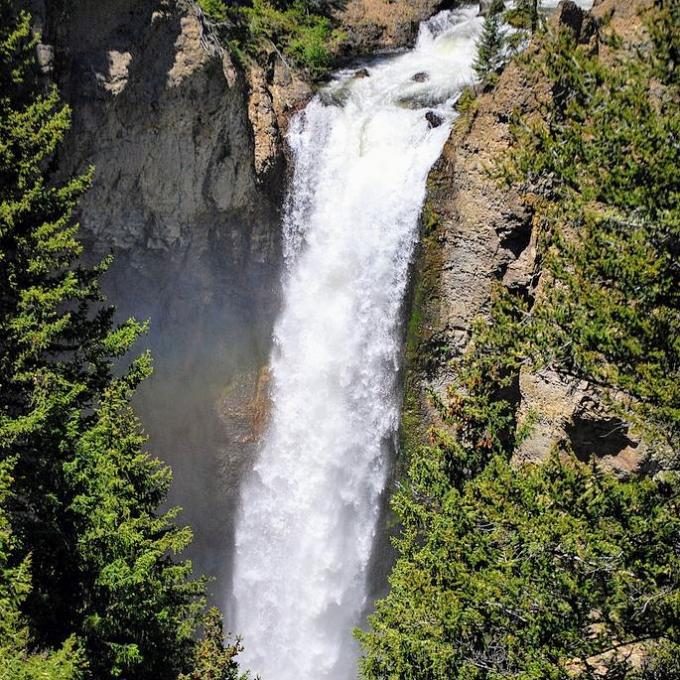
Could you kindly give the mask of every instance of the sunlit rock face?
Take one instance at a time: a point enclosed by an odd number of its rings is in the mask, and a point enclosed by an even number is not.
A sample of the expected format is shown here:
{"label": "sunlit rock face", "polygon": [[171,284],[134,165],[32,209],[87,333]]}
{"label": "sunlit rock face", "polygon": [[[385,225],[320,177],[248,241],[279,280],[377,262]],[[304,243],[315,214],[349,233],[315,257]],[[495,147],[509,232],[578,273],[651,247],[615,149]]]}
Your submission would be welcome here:
{"label": "sunlit rock face", "polygon": [[461,5],[457,0],[393,0],[387,3],[383,0],[347,0],[338,4],[338,15],[340,23],[345,27],[345,38],[341,49],[350,56],[372,54],[377,52],[398,49],[413,46],[418,36],[420,23],[440,11]]}

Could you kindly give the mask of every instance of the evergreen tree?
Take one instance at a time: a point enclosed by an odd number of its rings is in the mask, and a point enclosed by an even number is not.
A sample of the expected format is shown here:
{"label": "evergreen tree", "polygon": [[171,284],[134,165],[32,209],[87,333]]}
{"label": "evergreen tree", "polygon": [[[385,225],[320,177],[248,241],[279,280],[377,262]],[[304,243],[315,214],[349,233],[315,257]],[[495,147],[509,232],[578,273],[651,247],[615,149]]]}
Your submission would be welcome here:
{"label": "evergreen tree", "polygon": [[84,678],[85,664],[83,655],[73,638],[68,639],[60,650],[55,652],[35,654],[29,652],[29,632],[19,608],[30,591],[30,561],[27,557],[19,561],[14,558],[17,547],[5,509],[10,492],[11,478],[9,461],[0,462],[0,669],[0,680],[80,680]]}
{"label": "evergreen tree", "polygon": [[540,15],[540,0],[516,0],[513,8],[507,12],[507,20],[512,26],[525,32],[528,31],[533,35],[539,27]]}
{"label": "evergreen tree", "polygon": [[480,81],[488,84],[493,82],[504,66],[504,56],[505,44],[502,26],[502,14],[504,7],[503,0],[494,0],[489,9],[485,18],[482,33],[476,45],[477,53],[473,67]]}
{"label": "evergreen tree", "polygon": [[[142,355],[120,379],[112,377],[113,362],[126,353],[145,327],[133,320],[115,327],[112,308],[105,305],[98,280],[108,263],[90,269],[79,265],[82,249],[71,213],[90,180],[86,175],[55,185],[50,178],[51,161],[69,125],[69,109],[61,104],[56,91],[42,84],[34,59],[35,44],[28,14],[17,11],[13,0],[0,0],[0,335],[0,461],[12,462],[14,479],[5,510],[13,532],[12,550],[0,556],[9,563],[2,573],[3,601],[12,604],[3,635],[7,659],[20,659],[28,639],[39,648],[63,649],[44,661],[61,670],[45,677],[76,680],[85,659],[89,678],[139,680],[171,679],[192,668],[195,632],[203,605],[204,582],[191,579],[191,563],[172,560],[191,540],[190,532],[172,524],[176,511],[158,514],[157,509],[165,500],[170,480],[169,470],[144,452],[144,439],[129,403],[135,387],[150,371],[149,357]],[[26,660],[23,673],[35,662]]]}
{"label": "evergreen tree", "polygon": [[242,649],[240,641],[225,645],[222,620],[219,610],[212,608],[207,612],[203,625],[203,638],[196,647],[195,654],[194,668],[190,673],[180,676],[180,680],[248,680],[249,674],[241,674],[235,657]]}

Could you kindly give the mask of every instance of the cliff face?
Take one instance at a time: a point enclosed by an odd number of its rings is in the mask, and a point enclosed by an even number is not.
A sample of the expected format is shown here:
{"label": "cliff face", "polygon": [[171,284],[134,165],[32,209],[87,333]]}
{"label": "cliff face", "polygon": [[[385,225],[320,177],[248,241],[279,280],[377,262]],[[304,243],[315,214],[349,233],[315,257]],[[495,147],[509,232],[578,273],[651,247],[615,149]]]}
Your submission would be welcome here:
{"label": "cliff face", "polygon": [[197,535],[193,555],[199,569],[224,579],[228,577],[227,547],[237,478],[252,449],[250,401],[257,398],[258,368],[266,361],[277,304],[280,251],[279,209],[283,192],[283,172],[259,182],[254,161],[255,140],[248,116],[248,88],[245,78],[226,53],[212,44],[193,5],[173,0],[54,3],[37,0],[30,7],[42,36],[40,60],[73,110],[73,126],[59,159],[59,172],[64,175],[95,167],[93,185],[80,205],[78,216],[89,259],[98,260],[112,251],[115,261],[105,280],[105,291],[124,317],[151,318],[151,334],[142,342],[152,349],[157,373],[141,390],[137,404],[154,453],[172,465],[176,479],[170,502],[181,504]]}
{"label": "cliff face", "polygon": [[[541,267],[537,257],[531,205],[514,190],[503,186],[492,171],[501,165],[511,146],[510,124],[512,117],[537,115],[540,102],[550,94],[545,82],[510,63],[493,90],[479,95],[468,111],[461,115],[440,159],[431,174],[414,298],[414,314],[409,332],[407,383],[404,424],[405,436],[420,438],[428,424],[443,426],[428,392],[445,399],[447,386],[453,382],[450,360],[464,353],[470,340],[473,320],[488,313],[493,287],[500,286],[519,291],[533,301],[541,295]],[[644,444],[630,432],[630,428],[607,408],[603,394],[593,385],[547,369],[537,372],[523,368],[513,392],[519,426],[530,417],[533,423],[530,435],[515,453],[516,462],[543,460],[557,442],[568,442],[578,456],[598,448],[602,464],[624,474],[636,470],[644,456]],[[607,16],[613,29],[626,40],[634,43],[641,27],[635,3],[599,3],[590,15],[568,1],[562,4],[552,21],[572,30],[579,41],[606,57],[606,45],[600,46],[597,35],[597,18]]]}
{"label": "cliff face", "polygon": [[282,186],[258,187],[253,166],[253,141],[245,106],[245,82],[226,54],[207,50],[201,22],[191,8],[175,2],[138,2],[114,0],[95,6],[88,2],[73,3],[61,10],[50,4],[42,13],[44,21],[43,39],[54,52],[52,71],[64,97],[73,108],[73,130],[60,158],[63,173],[76,172],[93,163],[96,169],[94,183],[79,209],[83,233],[96,255],[111,248],[126,253],[125,269],[141,278],[137,285],[142,295],[147,282],[158,289],[161,278],[169,283],[189,268],[204,301],[220,292],[211,279],[221,269],[243,268],[245,264],[267,265],[277,262],[277,231],[275,227]]}
{"label": "cliff face", "polygon": [[455,0],[411,0],[406,2],[398,0],[348,0],[340,12],[340,23],[345,28],[346,38],[341,50],[350,57],[405,47],[413,43],[417,36],[419,24],[437,12],[461,4]]}

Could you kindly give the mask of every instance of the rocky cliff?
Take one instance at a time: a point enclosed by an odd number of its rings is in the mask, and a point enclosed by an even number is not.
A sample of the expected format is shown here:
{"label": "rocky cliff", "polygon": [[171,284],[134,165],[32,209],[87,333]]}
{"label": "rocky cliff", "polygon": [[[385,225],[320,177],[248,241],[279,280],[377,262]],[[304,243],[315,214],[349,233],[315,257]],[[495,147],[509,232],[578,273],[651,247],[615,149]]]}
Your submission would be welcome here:
{"label": "rocky cliff", "polygon": [[440,11],[461,4],[455,0],[413,0],[406,2],[396,0],[348,0],[339,13],[339,20],[345,31],[346,37],[340,49],[346,56],[353,58],[359,55],[374,54],[378,52],[402,48],[413,43],[417,35],[420,22]]}
{"label": "rocky cliff", "polygon": [[228,543],[235,481],[248,448],[244,444],[251,421],[240,414],[257,394],[257,372],[268,354],[277,294],[279,263],[279,211],[283,190],[282,174],[265,184],[258,181],[254,161],[255,142],[248,116],[246,80],[227,54],[210,41],[194,5],[173,0],[54,3],[37,0],[30,7],[42,36],[41,62],[73,110],[73,126],[59,159],[59,171],[64,175],[95,167],[93,185],[82,201],[78,216],[90,260],[114,253],[114,263],[105,280],[105,290],[121,314],[151,319],[151,331],[146,341],[153,351],[157,372],[139,394],[138,408],[155,453],[172,464],[175,478],[171,502],[181,504],[197,535],[193,553],[200,570],[226,579],[225,547]]}
{"label": "rocky cliff", "polygon": [[[538,115],[539,103],[550,94],[545,81],[512,63],[503,72],[497,85],[490,91],[479,93],[474,102],[462,113],[438,163],[430,174],[428,198],[424,213],[422,246],[416,267],[416,281],[408,343],[404,436],[421,440],[428,425],[443,426],[431,396],[445,400],[447,388],[453,381],[452,361],[468,349],[474,320],[488,313],[493,289],[498,286],[518,291],[531,300],[540,297],[543,283],[530,202],[515,189],[503,186],[496,173],[511,148],[510,122],[517,116]],[[518,425],[532,418],[531,434],[514,454],[517,462],[543,460],[557,443],[568,442],[577,455],[585,456],[595,448],[600,451],[600,462],[624,475],[639,468],[646,445],[605,404],[604,394],[593,385],[547,369],[536,373],[523,368],[511,396],[517,408]],[[632,45],[640,38],[641,24],[638,15],[639,2],[619,3],[607,0],[596,5],[590,14],[568,1],[561,4],[552,19],[553,25],[569,29],[589,50],[599,50],[606,59],[606,44],[599,40],[598,31],[614,31]]]}

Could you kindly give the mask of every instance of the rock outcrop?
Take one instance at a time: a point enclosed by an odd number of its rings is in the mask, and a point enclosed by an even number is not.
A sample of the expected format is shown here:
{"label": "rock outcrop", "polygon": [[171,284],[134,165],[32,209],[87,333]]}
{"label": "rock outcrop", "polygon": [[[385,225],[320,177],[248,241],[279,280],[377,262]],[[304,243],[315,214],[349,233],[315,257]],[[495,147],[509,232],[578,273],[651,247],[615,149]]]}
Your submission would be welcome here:
{"label": "rock outcrop", "polygon": [[[415,358],[419,419],[426,423],[438,422],[437,413],[425,395],[431,391],[443,398],[453,378],[449,364],[449,353],[461,355],[467,346],[473,320],[487,311],[493,286],[503,281],[511,287],[528,286],[533,274],[535,248],[532,240],[531,213],[518,194],[499,185],[489,172],[510,146],[510,116],[515,108],[526,113],[533,109],[540,93],[512,63],[502,75],[498,86],[490,93],[481,94],[471,110],[459,118],[439,160],[431,172],[428,182],[428,199],[425,207],[424,232],[416,274],[419,280],[415,295],[420,317],[419,344]],[[418,353],[430,357],[424,366]]]}
{"label": "rock outcrop", "polygon": [[94,183],[79,208],[83,233],[96,254],[112,249],[126,253],[126,270],[134,269],[136,275],[152,284],[178,276],[178,267],[191,267],[204,299],[216,291],[209,274],[216,267],[203,265],[223,255],[233,268],[247,262],[276,263],[278,256],[276,220],[282,186],[258,187],[255,175],[253,137],[246,112],[246,83],[226,52],[207,49],[200,19],[189,5],[169,0],[158,3],[111,0],[95,6],[86,1],[71,3],[60,10],[50,5],[41,13],[44,17],[43,41],[54,54],[54,74],[63,96],[73,109],[73,128],[60,157],[62,173],[80,172],[92,163],[95,167]]}
{"label": "rock outcrop", "polygon": [[514,462],[519,465],[543,460],[558,445],[568,443],[578,458],[587,462],[595,452],[598,463],[604,468],[623,476],[640,472],[646,449],[645,445],[632,433],[630,425],[617,414],[606,393],[584,380],[576,380],[548,368],[538,372],[522,369],[519,378],[519,391],[521,398],[517,415],[518,427],[525,427],[529,433],[514,452]]}
{"label": "rock outcrop", "polygon": [[339,21],[345,32],[346,37],[341,46],[341,53],[351,57],[407,47],[413,43],[417,35],[420,22],[428,18],[439,11],[459,4],[454,0],[348,0],[339,12]]}
{"label": "rock outcrop", "polygon": [[[445,400],[447,387],[454,381],[450,360],[467,349],[473,320],[487,313],[493,288],[499,284],[535,299],[541,295],[541,272],[536,257],[536,235],[533,229],[531,204],[513,189],[502,185],[491,170],[498,168],[511,145],[510,124],[512,117],[537,115],[540,102],[551,95],[545,82],[510,63],[491,92],[480,93],[457,122],[442,155],[430,177],[414,301],[419,321],[417,337],[409,339],[405,427],[422,426],[442,424],[428,393]],[[624,476],[639,471],[645,459],[646,446],[611,404],[612,395],[588,383],[547,369],[536,373],[524,368],[511,397],[516,401],[518,426],[525,426],[530,432],[513,457],[517,464],[544,460],[557,444],[568,444],[579,458],[587,461],[596,451],[599,464]],[[640,3],[602,2],[589,14],[568,0],[556,9],[554,23],[573,32],[578,41],[594,51],[599,50],[597,18],[607,16],[611,27],[633,44],[639,38],[641,21],[630,21]]]}

